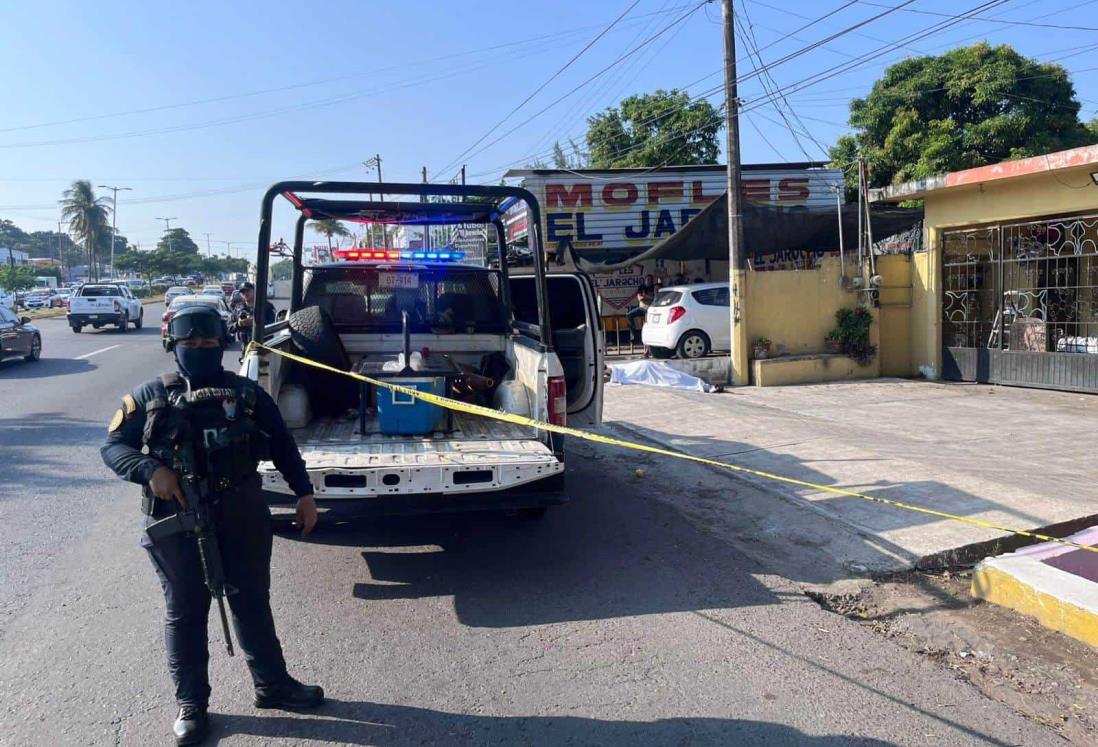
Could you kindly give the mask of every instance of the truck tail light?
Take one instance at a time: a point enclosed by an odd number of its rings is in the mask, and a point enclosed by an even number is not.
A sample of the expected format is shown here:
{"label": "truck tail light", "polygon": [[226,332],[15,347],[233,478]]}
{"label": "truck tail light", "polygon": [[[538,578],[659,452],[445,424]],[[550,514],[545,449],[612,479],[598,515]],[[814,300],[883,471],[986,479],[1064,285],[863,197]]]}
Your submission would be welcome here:
{"label": "truck tail light", "polygon": [[115,313],[121,313],[121,305],[119,301],[114,299],[113,304],[113,305]]}
{"label": "truck tail light", "polygon": [[674,306],[669,310],[668,323],[673,323],[680,319],[685,315],[686,311],[685,307],[681,306]]}
{"label": "truck tail light", "polygon": [[566,383],[564,377],[549,377],[548,382],[548,394],[549,398],[548,409],[548,422],[555,425],[565,426],[567,422],[567,398]]}

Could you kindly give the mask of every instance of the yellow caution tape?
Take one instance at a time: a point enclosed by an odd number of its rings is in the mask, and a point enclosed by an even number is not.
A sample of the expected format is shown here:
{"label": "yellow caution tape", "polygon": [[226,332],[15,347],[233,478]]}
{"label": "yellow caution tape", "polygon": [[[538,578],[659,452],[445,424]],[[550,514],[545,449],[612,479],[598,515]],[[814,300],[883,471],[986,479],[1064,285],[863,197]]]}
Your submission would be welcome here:
{"label": "yellow caution tape", "polygon": [[909,511],[979,527],[1058,544],[1098,554],[1098,546],[1091,546],[1034,532],[1006,527],[981,520],[914,505],[894,500],[820,484],[671,450],[626,441],[599,434],[558,425],[441,396],[336,368],[304,357],[252,341],[245,350],[245,354],[256,349],[262,349],[299,363],[403,394],[451,410],[485,417],[595,442],[717,467],[748,475],[846,497],[857,498]]}

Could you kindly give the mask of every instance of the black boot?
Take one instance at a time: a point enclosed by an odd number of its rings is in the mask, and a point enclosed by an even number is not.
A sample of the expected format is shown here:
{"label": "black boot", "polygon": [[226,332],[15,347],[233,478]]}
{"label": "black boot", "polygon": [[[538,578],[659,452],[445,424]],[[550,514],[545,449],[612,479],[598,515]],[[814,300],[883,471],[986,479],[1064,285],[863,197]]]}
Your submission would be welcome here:
{"label": "black boot", "polygon": [[303,685],[292,678],[288,678],[285,684],[277,688],[266,690],[257,690],[254,703],[255,707],[263,709],[276,708],[286,710],[297,710],[313,708],[321,704],[324,700],[324,692],[320,686]]}
{"label": "black boot", "polygon": [[177,745],[192,745],[197,744],[204,740],[208,731],[208,720],[206,708],[190,705],[184,705],[180,707],[178,716],[173,726],[173,731]]}

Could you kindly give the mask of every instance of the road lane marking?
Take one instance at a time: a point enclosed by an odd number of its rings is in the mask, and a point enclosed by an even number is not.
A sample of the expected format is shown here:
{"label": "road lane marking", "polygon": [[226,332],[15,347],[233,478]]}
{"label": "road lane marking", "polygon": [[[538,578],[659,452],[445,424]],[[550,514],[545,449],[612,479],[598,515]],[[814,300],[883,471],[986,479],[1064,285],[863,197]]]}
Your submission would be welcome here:
{"label": "road lane marking", "polygon": [[78,356],[73,359],[78,360],[82,360],[98,354],[104,352],[120,347],[121,347],[121,344],[116,344]]}

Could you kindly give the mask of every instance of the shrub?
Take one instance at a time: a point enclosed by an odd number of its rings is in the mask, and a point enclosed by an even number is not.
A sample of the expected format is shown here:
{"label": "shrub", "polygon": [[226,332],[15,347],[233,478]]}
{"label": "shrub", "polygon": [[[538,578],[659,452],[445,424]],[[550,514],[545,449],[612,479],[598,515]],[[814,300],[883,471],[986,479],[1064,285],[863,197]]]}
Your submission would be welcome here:
{"label": "shrub", "polygon": [[876,353],[876,346],[869,343],[869,330],[872,323],[872,316],[867,307],[861,306],[852,309],[846,308],[836,311],[836,318],[838,325],[837,334],[842,343],[842,351],[861,365],[869,363],[874,357]]}

